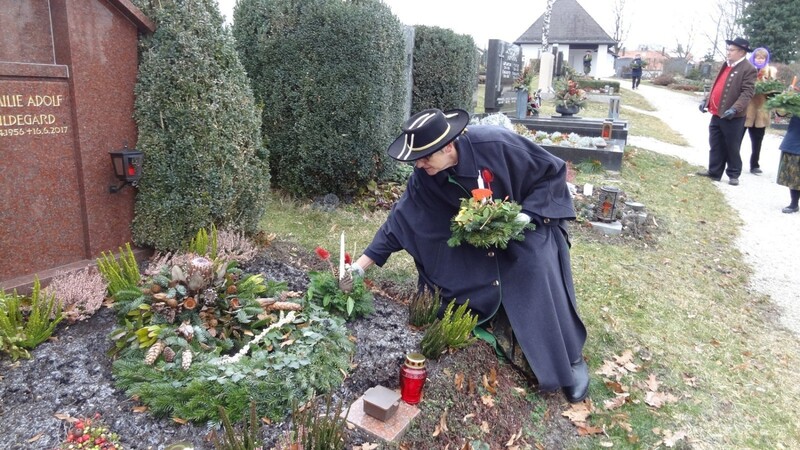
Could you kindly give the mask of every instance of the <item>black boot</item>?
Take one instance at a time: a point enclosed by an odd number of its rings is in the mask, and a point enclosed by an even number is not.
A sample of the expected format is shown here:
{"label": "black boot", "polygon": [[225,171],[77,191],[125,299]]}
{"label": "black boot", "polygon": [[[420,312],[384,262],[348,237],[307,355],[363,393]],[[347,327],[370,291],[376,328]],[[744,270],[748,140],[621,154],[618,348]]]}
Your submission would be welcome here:
{"label": "black boot", "polygon": [[589,378],[588,366],[582,357],[579,360],[572,363],[572,370],[574,381],[574,385],[563,387],[562,389],[567,399],[570,403],[577,403],[583,401],[588,395]]}
{"label": "black boot", "polygon": [[782,209],[782,213],[795,213],[799,211],[798,203],[800,200],[800,190],[790,189],[790,195],[791,201],[790,205]]}

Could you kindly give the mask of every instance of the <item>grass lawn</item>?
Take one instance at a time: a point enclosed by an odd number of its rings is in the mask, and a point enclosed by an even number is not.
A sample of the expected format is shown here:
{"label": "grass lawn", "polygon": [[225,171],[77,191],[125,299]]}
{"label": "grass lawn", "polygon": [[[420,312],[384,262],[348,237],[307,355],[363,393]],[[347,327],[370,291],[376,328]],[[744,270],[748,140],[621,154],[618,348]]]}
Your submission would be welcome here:
{"label": "grass lawn", "polygon": [[[643,203],[657,225],[651,240],[606,238],[577,223],[572,225],[572,263],[580,311],[590,333],[585,351],[592,375],[589,404],[570,408],[566,403],[562,412],[575,422],[575,433],[588,433],[577,440],[578,448],[772,448],[795,448],[800,440],[800,413],[794,404],[800,393],[796,377],[800,346],[797,339],[779,325],[775,306],[766,298],[748,290],[749,271],[734,243],[741,225],[717,188],[704,180],[689,176],[696,169],[678,159],[628,147],[620,174],[577,174],[576,183],[615,184],[633,200]],[[335,249],[340,231],[346,232],[351,254],[360,255],[388,212],[366,212],[350,205],[329,213],[315,210],[309,204],[274,194],[261,227],[266,231],[293,240],[308,250],[320,245]],[[383,269],[372,268],[367,275],[378,283],[391,282],[413,288],[417,278],[409,256],[396,253]],[[677,143],[679,136],[665,124],[649,116],[624,112],[633,133]],[[553,411],[537,407],[528,427],[522,430],[529,442],[536,442],[537,428],[551,422]],[[592,103],[581,115],[606,114],[607,105]],[[624,93],[629,101],[646,102],[634,92]],[[422,417],[417,420],[438,420],[438,417]]]}

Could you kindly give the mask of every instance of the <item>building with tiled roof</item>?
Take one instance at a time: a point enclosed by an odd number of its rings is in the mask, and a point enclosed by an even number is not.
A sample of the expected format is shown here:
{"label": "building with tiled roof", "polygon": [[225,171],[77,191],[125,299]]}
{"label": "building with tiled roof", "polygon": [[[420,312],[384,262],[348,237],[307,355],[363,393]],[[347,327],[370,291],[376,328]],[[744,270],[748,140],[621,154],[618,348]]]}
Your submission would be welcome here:
{"label": "building with tiled roof", "polygon": [[[550,22],[548,41],[551,46],[551,50],[562,54],[563,61],[568,62],[578,73],[583,73],[583,58],[587,50],[592,52],[592,66],[589,75],[595,77],[609,77],[614,75],[614,62],[615,56],[611,48],[617,43],[576,0],[556,0],[553,5]],[[544,13],[513,43],[521,46],[525,60],[540,57],[541,51]]]}

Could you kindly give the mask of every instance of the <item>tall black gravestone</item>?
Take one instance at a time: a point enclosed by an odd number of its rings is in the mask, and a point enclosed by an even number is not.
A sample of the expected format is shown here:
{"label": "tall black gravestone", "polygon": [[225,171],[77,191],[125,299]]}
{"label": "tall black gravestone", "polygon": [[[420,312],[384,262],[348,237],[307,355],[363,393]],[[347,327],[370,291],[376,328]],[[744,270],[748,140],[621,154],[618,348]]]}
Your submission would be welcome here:
{"label": "tall black gravestone", "polygon": [[504,113],[516,114],[516,93],[513,87],[513,83],[522,74],[522,52],[519,46],[501,40],[491,39],[488,47],[486,65],[486,77],[484,106],[485,112],[490,113],[504,112]]}

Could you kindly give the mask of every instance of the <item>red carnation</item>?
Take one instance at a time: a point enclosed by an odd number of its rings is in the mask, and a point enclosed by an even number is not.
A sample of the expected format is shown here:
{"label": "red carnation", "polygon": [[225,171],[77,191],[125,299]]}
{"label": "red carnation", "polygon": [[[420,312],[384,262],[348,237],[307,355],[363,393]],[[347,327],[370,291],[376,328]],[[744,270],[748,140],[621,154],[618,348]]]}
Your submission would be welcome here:
{"label": "red carnation", "polygon": [[318,246],[315,250],[316,254],[323,260],[327,261],[330,257],[330,253],[322,247]]}

